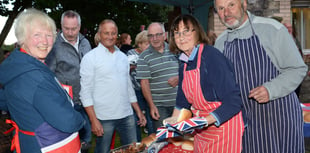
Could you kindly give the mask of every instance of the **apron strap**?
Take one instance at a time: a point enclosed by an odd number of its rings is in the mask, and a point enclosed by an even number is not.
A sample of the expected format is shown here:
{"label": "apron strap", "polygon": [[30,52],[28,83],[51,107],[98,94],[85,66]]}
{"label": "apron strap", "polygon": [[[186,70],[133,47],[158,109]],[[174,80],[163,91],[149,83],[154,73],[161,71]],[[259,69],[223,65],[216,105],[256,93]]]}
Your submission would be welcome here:
{"label": "apron strap", "polygon": [[15,148],[17,153],[21,153],[19,139],[19,132],[23,133],[24,134],[33,136],[36,134],[33,132],[28,131],[20,130],[17,124],[12,120],[7,119],[6,122],[7,124],[11,124],[13,127],[3,133],[6,134],[7,134],[11,132],[15,129],[15,133],[12,140],[11,145],[11,151],[15,150]]}
{"label": "apron strap", "polygon": [[200,68],[201,62],[201,57],[204,46],[204,44],[202,43],[198,46],[200,46],[198,52],[198,56],[197,60],[198,58],[197,64],[197,68]]}

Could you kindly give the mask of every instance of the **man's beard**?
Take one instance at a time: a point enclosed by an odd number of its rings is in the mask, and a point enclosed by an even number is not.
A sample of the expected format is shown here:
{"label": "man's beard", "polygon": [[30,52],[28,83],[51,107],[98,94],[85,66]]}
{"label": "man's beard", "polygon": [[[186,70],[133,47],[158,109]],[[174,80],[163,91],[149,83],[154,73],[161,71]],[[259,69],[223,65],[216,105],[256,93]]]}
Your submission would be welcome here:
{"label": "man's beard", "polygon": [[244,9],[243,4],[241,8],[242,8],[242,13],[240,18],[238,20],[237,17],[233,24],[230,25],[225,22],[225,18],[223,21],[222,19],[220,20],[227,28],[231,29],[235,29],[242,25],[243,22],[242,22],[244,19],[244,17],[246,13]]}

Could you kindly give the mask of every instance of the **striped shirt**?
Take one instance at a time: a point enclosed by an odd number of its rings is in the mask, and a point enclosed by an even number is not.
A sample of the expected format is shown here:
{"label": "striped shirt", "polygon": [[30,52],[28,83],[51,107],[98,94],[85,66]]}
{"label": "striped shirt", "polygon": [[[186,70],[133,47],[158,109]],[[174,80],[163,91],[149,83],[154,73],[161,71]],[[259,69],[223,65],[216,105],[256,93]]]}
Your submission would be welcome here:
{"label": "striped shirt", "polygon": [[[129,64],[133,66],[137,66],[137,62],[139,58],[140,53],[137,52],[136,49],[132,49],[127,52],[127,53]],[[131,69],[130,73],[130,77],[134,88],[136,90],[141,90],[140,81],[141,80],[136,79],[136,73],[137,75],[136,68],[132,69]]]}
{"label": "striped shirt", "polygon": [[146,50],[140,54],[137,66],[137,75],[136,79],[147,79],[149,80],[151,92],[154,104],[157,106],[175,106],[177,87],[171,87],[168,83],[168,79],[175,76],[178,76],[178,71],[179,65],[177,57],[169,51],[168,44],[165,43],[165,48],[163,54],[157,51],[151,46]]}

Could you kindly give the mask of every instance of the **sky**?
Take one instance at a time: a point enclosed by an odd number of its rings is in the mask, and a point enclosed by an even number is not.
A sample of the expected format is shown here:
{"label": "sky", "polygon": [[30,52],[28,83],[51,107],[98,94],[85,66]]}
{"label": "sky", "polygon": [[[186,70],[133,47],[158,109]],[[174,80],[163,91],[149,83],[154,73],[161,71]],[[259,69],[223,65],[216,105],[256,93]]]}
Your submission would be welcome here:
{"label": "sky", "polygon": [[[11,28],[11,29],[8,35],[7,36],[6,40],[4,42],[5,45],[10,45],[16,42],[17,41],[15,35],[14,30],[13,26],[14,28],[14,24]],[[0,34],[2,30],[4,25],[5,25],[7,18],[7,17],[0,16]]]}

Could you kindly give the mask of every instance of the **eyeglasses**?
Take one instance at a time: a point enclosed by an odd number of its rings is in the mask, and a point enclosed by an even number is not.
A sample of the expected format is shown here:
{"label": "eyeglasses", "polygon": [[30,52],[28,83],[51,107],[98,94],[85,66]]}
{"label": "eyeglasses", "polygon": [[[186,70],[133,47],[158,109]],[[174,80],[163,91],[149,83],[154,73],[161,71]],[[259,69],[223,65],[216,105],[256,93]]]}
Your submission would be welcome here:
{"label": "eyeglasses", "polygon": [[187,36],[191,35],[191,33],[196,30],[194,29],[190,30],[188,29],[186,30],[185,30],[182,32],[175,31],[173,34],[174,36],[174,38],[179,38],[182,36],[180,35]]}
{"label": "eyeglasses", "polygon": [[155,34],[149,34],[146,36],[150,39],[153,39],[155,36],[157,38],[163,35],[163,33],[157,33]]}

